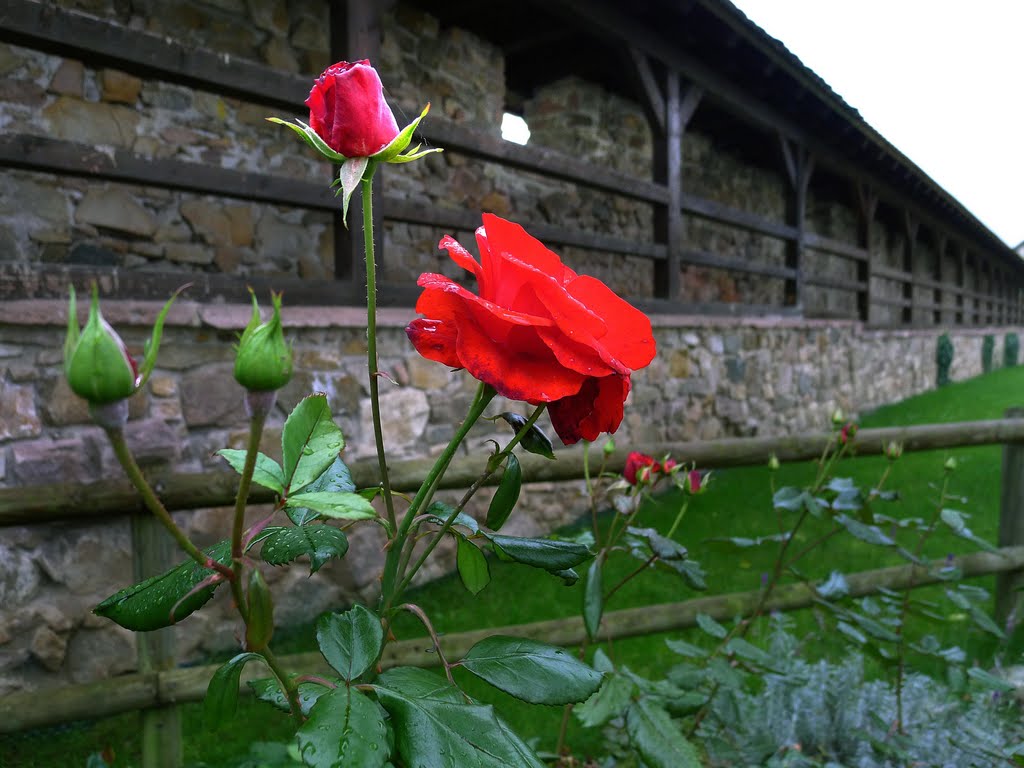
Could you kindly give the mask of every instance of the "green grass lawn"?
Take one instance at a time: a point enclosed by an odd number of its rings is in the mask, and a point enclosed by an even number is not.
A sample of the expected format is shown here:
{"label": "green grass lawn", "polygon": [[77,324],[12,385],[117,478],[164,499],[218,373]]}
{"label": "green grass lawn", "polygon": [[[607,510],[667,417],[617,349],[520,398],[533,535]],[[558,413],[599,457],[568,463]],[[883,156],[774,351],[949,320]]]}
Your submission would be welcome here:
{"label": "green grass lawn", "polygon": [[[815,462],[782,466],[773,479],[766,466],[715,471],[709,492],[693,501],[676,536],[705,567],[710,594],[756,589],[775,559],[773,546],[724,553],[706,542],[710,538],[733,536],[751,537],[776,532],[776,520],[771,503],[771,484],[802,486],[814,479]],[[492,561],[492,583],[476,598],[465,591],[454,575],[413,592],[409,598],[425,609],[441,633],[512,624],[577,614],[582,600],[581,586],[566,587],[558,580],[523,566]],[[951,477],[950,492],[967,498],[963,504],[948,504],[971,514],[969,525],[979,535],[994,542],[998,523],[1001,447],[988,446],[904,455],[892,468],[885,486],[900,492],[900,500],[881,510],[895,517],[929,517],[934,507],[946,457],[954,456],[959,466]],[[863,428],[999,418],[1008,407],[1024,404],[1024,367],[1002,370],[881,408],[860,420]],[[138,765],[135,715],[0,738],[0,768],[82,766],[88,753],[111,745],[119,757],[117,765]],[[184,706],[187,764],[230,765],[252,740],[286,740],[291,726],[287,718],[245,700],[233,725],[215,734],[202,729],[199,705]],[[842,535],[829,540],[803,563],[805,574],[821,578],[834,570],[852,572],[903,562],[895,555]],[[538,738],[541,748],[553,748],[563,710],[524,705],[471,680],[463,679],[470,694],[494,703],[519,733]],[[687,599],[695,594],[664,574],[644,573],[616,594],[608,610]],[[678,659],[664,645],[664,635],[617,641],[610,650],[616,660],[652,677]],[[981,656],[991,654],[996,645],[954,617],[935,633]],[[844,460],[836,473],[873,487],[888,464],[882,456]],[[680,499],[668,494],[655,500],[642,512],[639,524],[667,531]],[[976,547],[941,531],[929,543],[925,554],[934,557],[971,551]],[[571,721],[568,741],[581,755],[596,747],[600,734],[584,730]],[[635,561],[623,555],[606,566],[605,583],[610,585],[635,566]],[[311,648],[310,628],[295,628],[283,653]],[[819,632],[813,611],[795,613],[799,633]],[[405,618],[395,628],[401,638],[419,635],[420,627]],[[824,529],[825,522],[809,528],[792,546],[802,545]],[[681,633],[692,642],[702,642],[699,631]],[[990,587],[991,578],[977,583]]]}

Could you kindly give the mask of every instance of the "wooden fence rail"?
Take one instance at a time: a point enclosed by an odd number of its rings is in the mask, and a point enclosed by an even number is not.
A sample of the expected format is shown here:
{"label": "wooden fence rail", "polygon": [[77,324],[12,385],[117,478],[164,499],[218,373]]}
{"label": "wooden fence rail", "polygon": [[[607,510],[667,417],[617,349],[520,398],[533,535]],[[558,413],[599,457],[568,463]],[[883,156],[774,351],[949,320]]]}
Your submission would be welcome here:
{"label": "wooden fence rail", "polygon": [[[61,689],[59,696],[44,696],[36,692],[17,693],[0,699],[0,733],[10,733],[49,725],[201,700],[212,675],[220,665],[213,665],[124,675],[94,683],[71,686]],[[760,598],[760,591],[755,590],[614,611],[603,615],[600,639],[622,639],[691,628],[697,625],[696,615],[703,613],[723,623],[753,612]],[[571,617],[443,635],[440,642],[450,662],[462,658],[474,644],[489,636],[498,634],[530,638],[568,647],[582,644],[586,634],[581,616]],[[889,567],[845,575],[852,598],[876,594],[881,589],[904,590],[939,583],[939,577],[920,566],[908,565]],[[966,578],[1011,572],[1024,568],[1024,545],[960,556],[954,560]],[[386,649],[382,662],[385,667],[404,665],[435,667],[439,661],[428,636],[391,643]],[[778,586],[765,606],[767,611],[789,611],[809,607],[817,598],[816,592],[804,583]],[[333,674],[318,651],[280,657],[287,670],[308,674]],[[246,666],[242,679],[242,691],[247,691],[246,681],[269,676],[267,669],[255,664]]]}
{"label": "wooden fence rail", "polygon": [[[80,485],[62,483],[0,489],[0,526],[34,524],[48,521],[92,518],[136,513],[142,510],[137,493],[127,480],[118,478]],[[705,442],[667,442],[635,444],[612,453],[606,465],[612,472],[622,470],[629,450],[637,450],[656,456],[670,454],[678,460],[695,463],[698,468],[709,469],[765,464],[773,454],[781,461],[802,461],[819,457],[833,435],[827,432],[781,437],[729,438]],[[1024,441],[1024,416],[1004,419],[859,430],[853,448],[858,456],[880,455],[891,441],[902,444],[906,452]],[[154,474],[150,477],[169,511],[232,505],[238,476],[226,470],[200,473]],[[580,480],[583,476],[583,459],[580,450],[557,451],[555,462],[532,455],[522,456],[523,475],[531,482]],[[407,460],[390,464],[391,487],[400,492],[416,491],[432,460]],[[480,461],[461,457],[453,462],[439,486],[444,489],[466,488],[473,483],[481,471]],[[359,460],[349,464],[356,487],[370,487],[380,483],[375,460]],[[272,502],[273,492],[257,487],[250,496],[250,503]]]}

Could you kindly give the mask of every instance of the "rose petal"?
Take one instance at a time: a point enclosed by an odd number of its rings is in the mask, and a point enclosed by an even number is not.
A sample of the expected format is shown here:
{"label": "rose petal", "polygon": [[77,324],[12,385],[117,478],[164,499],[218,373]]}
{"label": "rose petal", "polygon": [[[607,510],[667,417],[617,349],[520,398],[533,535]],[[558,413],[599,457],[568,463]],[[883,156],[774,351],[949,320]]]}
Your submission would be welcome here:
{"label": "rose petal", "polygon": [[623,405],[630,389],[630,381],[628,376],[613,375],[605,377],[587,379],[577,394],[550,404],[548,408],[553,428],[565,445],[571,445],[582,439],[593,441],[603,432],[614,433],[618,428],[623,417]]}
{"label": "rose petal", "polygon": [[437,320],[419,318],[414,320],[407,326],[406,331],[408,337],[419,354],[426,358],[446,365],[452,368],[459,368],[463,367],[456,353],[457,335],[457,327],[454,323]]}
{"label": "rose petal", "polygon": [[648,365],[657,353],[649,317],[619,297],[601,281],[588,276],[578,276],[567,285],[567,291],[605,320],[606,331],[603,335],[594,333],[600,350],[605,351],[609,360],[616,360],[631,370],[638,370]]}

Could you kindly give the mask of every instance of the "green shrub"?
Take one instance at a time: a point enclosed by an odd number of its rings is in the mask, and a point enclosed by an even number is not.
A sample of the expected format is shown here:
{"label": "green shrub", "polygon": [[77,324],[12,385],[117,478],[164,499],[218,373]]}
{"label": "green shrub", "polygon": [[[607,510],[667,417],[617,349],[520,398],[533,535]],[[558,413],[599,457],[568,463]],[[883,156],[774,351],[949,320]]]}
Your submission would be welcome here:
{"label": "green shrub", "polygon": [[994,337],[990,334],[986,334],[983,339],[982,349],[981,353],[982,357],[982,366],[984,374],[992,371],[993,367]]}
{"label": "green shrub", "polygon": [[1019,356],[1019,339],[1017,333],[1011,332],[1006,334],[1004,342],[1004,367],[1014,367],[1018,364]]}
{"label": "green shrub", "polygon": [[954,347],[948,333],[944,333],[938,338],[936,352],[937,374],[937,386],[941,387],[951,383],[950,370],[954,355]]}
{"label": "green shrub", "polygon": [[1011,699],[975,687],[969,694],[919,674],[908,675],[902,689],[905,734],[892,733],[892,725],[896,718],[896,691],[887,681],[866,679],[864,656],[854,651],[841,662],[808,662],[797,658],[798,640],[783,630],[775,631],[770,651],[780,674],[765,675],[763,690],[725,689],[699,731],[714,766],[812,767],[855,766],[862,768],[896,768],[909,765],[973,768],[982,765],[1009,764],[1021,736]]}

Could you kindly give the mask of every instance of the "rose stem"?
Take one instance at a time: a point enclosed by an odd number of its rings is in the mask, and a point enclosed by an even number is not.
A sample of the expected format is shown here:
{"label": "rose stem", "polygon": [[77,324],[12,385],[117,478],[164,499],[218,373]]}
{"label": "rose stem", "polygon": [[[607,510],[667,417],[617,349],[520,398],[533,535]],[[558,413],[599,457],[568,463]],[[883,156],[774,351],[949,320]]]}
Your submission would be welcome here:
{"label": "rose stem", "polygon": [[455,454],[458,447],[496,393],[494,389],[481,382],[466,417],[442,453],[437,459],[425,478],[404,516],[397,532],[392,540],[387,552],[382,578],[381,601],[381,616],[385,618],[397,596],[397,588],[399,576],[398,568],[404,546],[413,522],[425,500],[429,496],[437,481],[447,468]]}
{"label": "rose stem", "polygon": [[545,409],[547,404],[540,404],[534,411],[530,418],[502,451],[491,457],[484,472],[465,493],[462,499],[449,515],[442,526],[412,567],[407,574],[402,574],[402,580],[398,589],[398,594],[402,593],[409,585],[417,572],[454,522],[458,515],[476,492],[496,470],[500,464],[503,457],[507,456],[528,432]]}
{"label": "rose stem", "polygon": [[367,349],[369,384],[372,417],[380,479],[390,530],[393,536],[396,528],[396,517],[387,466],[380,412],[378,380],[379,375],[377,349],[376,314],[376,286],[372,197],[372,179],[377,166],[371,159],[362,181],[362,202],[364,245],[367,288]]}
{"label": "rose stem", "polygon": [[219,571],[229,577],[234,576],[230,570],[218,563],[213,563],[209,557],[198,549],[174,521],[149,484],[136,462],[128,446],[122,428],[105,428],[106,433],[116,456],[131,482],[141,495],[145,505],[156,517],[175,540],[179,547],[201,566]]}

